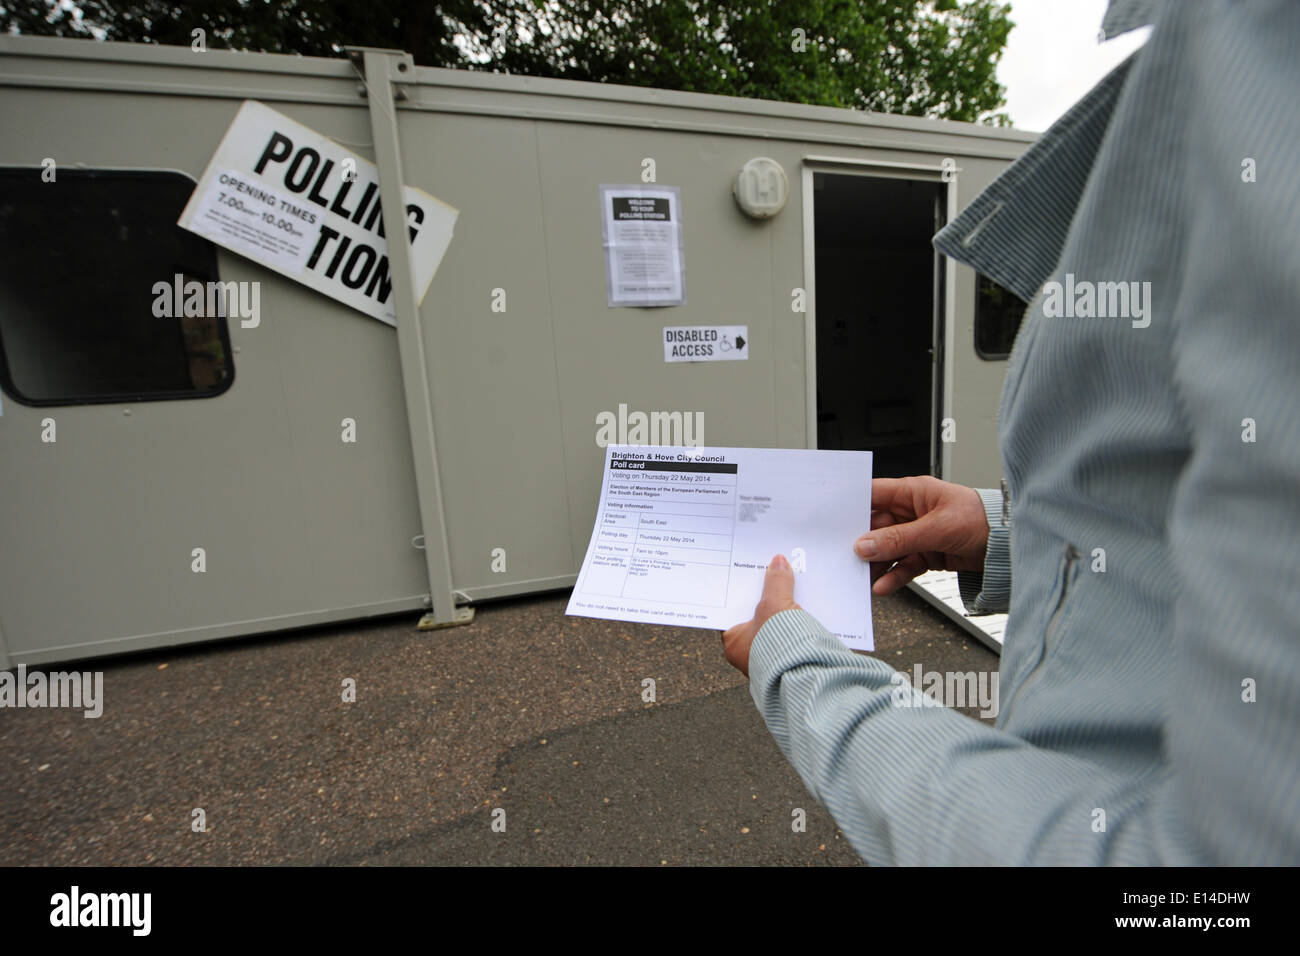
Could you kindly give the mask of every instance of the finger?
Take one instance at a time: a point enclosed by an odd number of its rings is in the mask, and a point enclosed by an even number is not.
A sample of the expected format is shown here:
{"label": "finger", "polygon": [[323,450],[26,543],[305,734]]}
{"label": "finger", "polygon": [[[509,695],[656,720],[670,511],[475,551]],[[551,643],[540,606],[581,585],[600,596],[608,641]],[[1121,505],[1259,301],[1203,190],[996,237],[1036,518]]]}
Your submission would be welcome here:
{"label": "finger", "polygon": [[912,480],[908,478],[876,478],[872,480],[870,506],[873,511],[878,510],[889,512],[913,513],[914,489]]}
{"label": "finger", "polygon": [[858,555],[873,562],[899,560],[911,554],[924,551],[946,551],[946,542],[942,541],[943,528],[933,511],[914,520],[876,528],[856,540],[854,547]]}
{"label": "finger", "polygon": [[925,560],[919,554],[912,554],[901,560],[874,584],[872,590],[876,595],[887,595],[899,590],[914,578],[928,570]]}
{"label": "finger", "polygon": [[[896,524],[899,520],[893,515],[886,512],[873,512],[871,516],[870,531]],[[876,579],[893,564],[892,560],[877,562],[873,562],[871,566],[872,580]],[[854,542],[854,551],[858,553],[858,542],[868,538],[870,532],[860,535]]]}
{"label": "finger", "polygon": [[871,515],[870,528],[872,530],[883,527],[887,527],[899,523],[899,518],[892,513],[883,511],[877,512],[873,511]]}
{"label": "finger", "polygon": [[769,564],[765,576],[764,586],[761,600],[775,606],[783,606],[793,602],[794,580],[794,572],[786,558],[778,553]]}

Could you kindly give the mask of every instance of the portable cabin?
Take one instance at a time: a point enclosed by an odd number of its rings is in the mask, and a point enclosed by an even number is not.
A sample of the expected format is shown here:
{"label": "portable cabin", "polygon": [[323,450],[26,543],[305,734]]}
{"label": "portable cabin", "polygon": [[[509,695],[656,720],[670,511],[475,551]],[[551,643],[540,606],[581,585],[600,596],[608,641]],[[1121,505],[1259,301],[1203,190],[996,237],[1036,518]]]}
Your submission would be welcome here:
{"label": "portable cabin", "polygon": [[[624,414],[678,413],[703,426],[696,443],[731,446],[871,448],[879,475],[931,474],[994,487],[1000,476],[993,423],[1006,357],[1024,305],[931,249],[930,238],[1035,139],[1024,132],[969,124],[728,97],[415,66],[407,53],[366,49],[329,59],[3,35],[0,49],[0,666],[40,664],[410,611],[436,626],[470,618],[474,602],[572,586],[591,531],[601,480],[600,422]],[[375,163],[385,207],[400,209],[403,183],[458,209],[453,237],[421,302],[412,292],[402,230],[390,230],[394,320],[391,325],[175,225],[243,103],[255,100]],[[652,182],[677,189],[685,268],[683,304],[663,307],[610,306],[599,187]],[[154,282],[184,273],[260,288],[260,321],[154,314]],[[745,326],[744,360],[667,362],[665,328]]]}

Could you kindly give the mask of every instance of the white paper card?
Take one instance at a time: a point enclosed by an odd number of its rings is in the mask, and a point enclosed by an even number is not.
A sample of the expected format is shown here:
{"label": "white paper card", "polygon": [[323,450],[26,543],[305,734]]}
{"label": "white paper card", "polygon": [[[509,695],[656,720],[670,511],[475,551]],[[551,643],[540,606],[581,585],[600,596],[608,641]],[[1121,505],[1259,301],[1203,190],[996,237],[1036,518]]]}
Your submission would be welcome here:
{"label": "white paper card", "polygon": [[873,650],[869,565],[854,554],[853,542],[870,527],[871,452],[863,451],[608,445],[606,451],[600,501],[591,541],[566,611],[569,615],[723,630],[750,619],[761,595],[767,564],[777,552],[785,555],[795,570],[795,600],[851,649]]}

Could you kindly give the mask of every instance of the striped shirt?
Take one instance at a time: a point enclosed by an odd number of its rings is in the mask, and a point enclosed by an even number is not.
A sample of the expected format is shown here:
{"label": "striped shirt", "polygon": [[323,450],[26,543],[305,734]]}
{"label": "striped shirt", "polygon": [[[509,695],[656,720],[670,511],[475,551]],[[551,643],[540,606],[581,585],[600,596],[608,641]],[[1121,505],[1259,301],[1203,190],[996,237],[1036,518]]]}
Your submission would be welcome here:
{"label": "striped shirt", "polygon": [[968,608],[1010,610],[1000,672],[1001,707],[993,727],[944,708],[909,706],[887,663],[849,652],[804,610],[777,613],[759,631],[750,654],[751,694],[781,749],[863,858],[875,864],[1300,864],[1300,254],[1300,107],[1300,4],[1290,0],[1112,3],[1104,27],[1109,36],[1151,20],[1152,35],[934,238],[937,249],[1010,287],[1030,303],[1007,369],[999,413],[999,447],[1010,498],[1010,527],[1002,527],[1002,494],[981,491],[992,531],[984,574],[959,578]]}

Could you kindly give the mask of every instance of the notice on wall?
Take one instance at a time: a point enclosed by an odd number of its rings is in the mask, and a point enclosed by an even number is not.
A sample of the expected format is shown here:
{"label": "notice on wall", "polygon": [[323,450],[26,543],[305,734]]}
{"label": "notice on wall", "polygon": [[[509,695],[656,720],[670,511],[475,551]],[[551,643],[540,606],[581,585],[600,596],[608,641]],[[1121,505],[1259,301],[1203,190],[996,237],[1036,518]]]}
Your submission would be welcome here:
{"label": "notice on wall", "polygon": [[612,307],[639,306],[668,306],[684,304],[684,259],[680,187],[651,185],[602,185],[600,194],[608,305]]}
{"label": "notice on wall", "polygon": [[[223,138],[177,223],[182,227],[393,326],[397,324],[376,165],[257,101],[245,101]],[[403,192],[417,300],[421,302],[452,237],[457,210],[423,191],[407,186]]]}
{"label": "notice on wall", "polygon": [[663,329],[664,362],[705,362],[743,360],[748,358],[749,339],[747,326],[698,326],[694,327],[667,327]]}
{"label": "notice on wall", "polygon": [[854,554],[853,541],[870,527],[871,451],[608,445],[594,532],[567,608],[569,615],[722,630],[750,619],[762,592],[768,562],[778,553],[785,554],[795,571],[794,599],[850,649],[873,650],[869,565]]}

